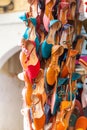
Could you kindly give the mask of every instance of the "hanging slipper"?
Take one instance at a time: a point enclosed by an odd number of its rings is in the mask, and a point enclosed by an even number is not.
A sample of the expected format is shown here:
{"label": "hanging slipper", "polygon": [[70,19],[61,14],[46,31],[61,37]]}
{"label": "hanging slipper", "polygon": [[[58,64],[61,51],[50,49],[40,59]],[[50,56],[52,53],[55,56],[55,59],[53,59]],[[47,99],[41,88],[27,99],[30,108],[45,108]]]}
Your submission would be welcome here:
{"label": "hanging slipper", "polygon": [[52,43],[53,44],[57,44],[56,41],[56,31],[58,31],[61,27],[61,21],[60,21],[56,19],[52,20],[51,20],[49,24],[49,33],[46,39],[49,44]]}
{"label": "hanging slipper", "polygon": [[36,46],[35,42],[27,40],[26,39],[26,43],[23,45],[22,50],[20,57],[20,60],[23,68],[26,72],[28,76],[30,81],[33,82],[33,79],[36,78],[39,72],[40,68],[40,62],[37,56],[36,51]]}
{"label": "hanging slipper", "polygon": [[68,20],[75,20],[76,8],[76,1],[74,0],[70,2],[68,15]]}
{"label": "hanging slipper", "polygon": [[36,51],[36,47],[35,42],[29,41],[29,39],[26,43],[24,50],[24,51],[26,55],[26,59],[25,64],[26,62],[27,66],[26,72],[28,76],[30,81],[33,82],[33,78],[34,80],[37,76],[39,72],[40,68],[40,62],[37,56]]}
{"label": "hanging slipper", "polygon": [[37,76],[34,80],[33,85],[33,93],[31,94],[38,95],[38,94],[41,95],[42,99],[42,103],[43,107],[46,102],[47,98],[47,97],[44,87],[44,73],[43,69],[40,69],[40,70]]}
{"label": "hanging slipper", "polygon": [[67,23],[67,19],[69,8],[69,2],[60,2],[58,6],[58,18],[62,23],[63,25]]}
{"label": "hanging slipper", "polygon": [[55,84],[51,85],[50,86],[47,82],[46,76],[47,70],[47,68],[45,68],[44,75],[44,83],[45,91],[48,96],[51,95],[52,95]]}
{"label": "hanging slipper", "polygon": [[36,51],[38,54],[38,50],[39,48],[40,42],[39,38],[36,33],[36,27],[37,23],[36,18],[31,17],[27,18],[26,13],[25,13],[19,17],[20,19],[24,21],[29,30],[28,29],[29,34],[27,34],[26,35],[27,32],[24,33],[25,38],[26,36],[27,35],[27,39],[28,39],[35,42],[36,46]]}
{"label": "hanging slipper", "polygon": [[47,69],[46,78],[47,82],[49,85],[53,85],[55,82],[58,75],[60,71],[60,69],[58,65],[58,59],[60,58],[58,57],[62,55],[64,50],[63,46],[59,45],[55,45],[52,47],[51,58],[51,62],[48,68]]}
{"label": "hanging slipper", "polygon": [[70,49],[68,48],[72,46],[72,41],[74,29],[72,25],[68,24],[64,24],[66,25],[63,25],[62,30],[62,32],[60,40],[60,44],[64,46],[65,46],[66,43],[68,49]]}
{"label": "hanging slipper", "polygon": [[36,18],[35,18],[32,17],[28,19],[29,25],[28,25],[31,30],[30,29],[29,36],[29,40],[34,41],[36,45],[36,51],[38,55],[39,44],[40,46],[40,41],[38,35],[36,33],[36,27],[37,23]]}
{"label": "hanging slipper", "polygon": [[54,5],[55,1],[56,0],[46,0],[45,5],[45,9],[43,19],[43,23],[45,28],[48,33],[49,29],[49,26],[48,26],[50,22],[50,20],[54,19],[52,13],[52,9]]}
{"label": "hanging slipper", "polygon": [[38,96],[32,95],[32,103],[33,101],[32,107],[33,121],[35,129],[36,130],[40,130],[44,128],[46,118],[44,112],[42,105],[42,100],[41,95],[36,95]]}
{"label": "hanging slipper", "polygon": [[56,31],[60,29],[61,25],[61,22],[57,20],[51,20],[49,25],[50,29],[46,39],[42,42],[41,50],[42,56],[44,59],[48,59],[51,55],[51,50],[53,45],[56,44],[57,44],[55,39],[56,35]]}
{"label": "hanging slipper", "polygon": [[62,69],[61,76],[63,78],[67,77],[69,73],[74,72],[75,68],[75,58],[78,53],[78,51],[76,50],[71,49],[69,53],[68,57],[64,66]]}

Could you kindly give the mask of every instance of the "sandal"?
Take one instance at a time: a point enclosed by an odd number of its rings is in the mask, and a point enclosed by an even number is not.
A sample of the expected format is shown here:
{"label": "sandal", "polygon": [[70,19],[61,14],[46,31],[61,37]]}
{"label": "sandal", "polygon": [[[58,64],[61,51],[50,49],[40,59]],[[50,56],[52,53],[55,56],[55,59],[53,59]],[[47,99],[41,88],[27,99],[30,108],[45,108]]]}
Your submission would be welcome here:
{"label": "sandal", "polygon": [[69,120],[69,119],[73,109],[73,106],[71,109],[72,104],[71,101],[62,101],[60,105],[60,111],[58,111],[56,117],[54,125],[53,123],[53,128],[52,130],[54,130],[54,129],[57,130],[66,130],[68,126],[69,122],[68,124]]}
{"label": "sandal", "polygon": [[[61,22],[60,21],[55,19],[56,20],[51,20],[49,26],[49,33],[46,39],[47,43],[55,45],[53,44],[58,44],[54,42],[56,42],[56,31],[58,31],[61,27]],[[53,32],[54,32],[54,33],[53,34]]]}
{"label": "sandal", "polygon": [[60,40],[60,44],[64,46],[66,43],[67,47],[68,49],[70,45],[71,48],[71,44],[73,36],[74,29],[72,25],[68,24],[65,24],[62,29],[62,34]]}
{"label": "sandal", "polygon": [[60,69],[58,65],[58,60],[60,55],[61,56],[64,50],[63,46],[59,45],[54,45],[52,48],[51,56],[52,54],[51,59],[51,63],[49,65],[48,70],[47,68],[46,79],[47,83],[52,86],[55,82],[58,75],[60,71]]}
{"label": "sandal", "polygon": [[76,1],[75,0],[71,2],[70,3],[70,4],[68,16],[68,20],[75,20],[76,8]]}
{"label": "sandal", "polygon": [[45,7],[45,9],[43,19],[43,23],[45,28],[47,32],[49,31],[49,27],[48,26],[50,22],[50,20],[54,19],[52,13],[52,9],[54,5],[55,1],[56,0],[46,0]]}
{"label": "sandal", "polygon": [[30,25],[28,25],[30,29],[29,36],[29,40],[34,41],[36,45],[36,51],[38,55],[38,51],[40,43],[40,42],[39,38],[36,33],[36,27],[37,23],[36,18],[29,18],[28,20],[29,24]]}
{"label": "sandal", "polygon": [[41,68],[37,76],[34,80],[35,89],[34,87],[32,95],[33,94],[37,96],[38,94],[42,96],[42,106],[43,104],[43,107],[46,102],[47,97],[45,92],[44,85],[44,72]]}
{"label": "sandal", "polygon": [[67,23],[67,17],[69,9],[69,2],[60,2],[58,6],[58,19],[61,21],[63,25]]}
{"label": "sandal", "polygon": [[[43,42],[41,48],[42,57],[45,59],[48,59],[51,55],[51,50],[53,45],[56,44],[55,41],[56,32],[61,26],[61,22],[57,20],[51,20],[49,25],[50,29],[47,37]],[[53,34],[53,32],[54,32],[54,33]]]}
{"label": "sandal", "polygon": [[36,0],[28,0],[28,2],[30,6],[32,9],[32,16],[35,17],[37,16],[37,12],[36,9],[37,11],[38,1]]}
{"label": "sandal", "polygon": [[[39,48],[40,42],[39,38],[36,33],[36,27],[37,23],[36,18],[30,17],[32,18],[27,18],[26,13],[23,13],[25,14],[19,17],[19,18],[24,21],[26,25],[28,28],[25,32],[23,36],[25,38],[35,42],[36,46],[36,51],[38,54],[38,50]],[[30,34],[27,34],[28,33]]]}
{"label": "sandal", "polygon": [[21,64],[23,62],[24,63],[25,61],[25,64],[22,65],[25,65],[26,64],[27,66],[25,70],[28,76],[30,81],[33,82],[33,78],[34,80],[37,76],[39,72],[40,68],[40,62],[37,56],[36,51],[36,47],[35,42],[29,41],[31,40],[26,40],[26,42],[23,48],[22,47],[22,51],[25,52],[21,54],[24,54],[22,58],[25,58],[23,59],[22,59]]}
{"label": "sandal", "polygon": [[32,102],[33,102],[32,106],[33,120],[35,128],[35,130],[40,130],[44,128],[46,118],[43,110],[41,101],[42,101],[41,95],[35,96],[36,95],[32,95]]}
{"label": "sandal", "polygon": [[[74,72],[75,68],[75,61],[76,59],[75,58],[78,53],[78,51],[77,50],[73,50],[71,49],[69,53],[68,57],[64,66],[62,69],[61,76],[63,78],[67,77],[69,73],[70,73]],[[73,63],[72,65],[70,64]]]}

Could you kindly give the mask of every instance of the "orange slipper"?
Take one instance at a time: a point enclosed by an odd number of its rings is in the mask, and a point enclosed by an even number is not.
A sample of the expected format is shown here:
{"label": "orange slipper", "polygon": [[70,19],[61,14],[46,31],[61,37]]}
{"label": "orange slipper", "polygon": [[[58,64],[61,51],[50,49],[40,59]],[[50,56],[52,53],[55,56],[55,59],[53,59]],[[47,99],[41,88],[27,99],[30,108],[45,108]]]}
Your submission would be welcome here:
{"label": "orange slipper", "polygon": [[44,129],[45,122],[46,118],[42,107],[42,99],[41,95],[38,94],[37,96],[33,95],[32,94],[32,98],[33,106],[34,106],[32,110],[33,114],[33,120],[35,128],[35,130],[39,130]]}
{"label": "orange slipper", "polygon": [[55,45],[52,47],[51,58],[51,62],[47,70],[46,77],[47,83],[52,86],[55,82],[58,75],[60,71],[60,69],[58,65],[58,60],[60,55],[62,55],[64,50],[63,46],[59,45]]}

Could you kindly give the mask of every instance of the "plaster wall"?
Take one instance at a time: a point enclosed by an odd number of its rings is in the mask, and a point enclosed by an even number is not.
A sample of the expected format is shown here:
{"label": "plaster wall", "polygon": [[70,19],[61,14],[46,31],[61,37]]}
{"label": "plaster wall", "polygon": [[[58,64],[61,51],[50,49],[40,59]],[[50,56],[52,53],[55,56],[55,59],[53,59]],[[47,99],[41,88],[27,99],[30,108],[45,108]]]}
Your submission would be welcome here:
{"label": "plaster wall", "polygon": [[14,55],[11,59],[9,59],[0,71],[0,130],[23,130],[23,116],[22,116],[20,111],[22,107],[23,102],[22,99],[22,94],[21,96],[22,89],[24,84],[17,78],[17,73],[21,71],[20,63],[19,62],[18,58],[18,54]]}

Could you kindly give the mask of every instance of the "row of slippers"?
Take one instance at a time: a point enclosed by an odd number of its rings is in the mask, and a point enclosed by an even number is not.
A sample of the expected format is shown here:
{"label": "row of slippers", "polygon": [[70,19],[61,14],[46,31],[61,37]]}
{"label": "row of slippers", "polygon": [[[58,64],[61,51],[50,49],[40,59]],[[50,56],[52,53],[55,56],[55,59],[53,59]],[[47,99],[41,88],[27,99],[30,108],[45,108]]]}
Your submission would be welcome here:
{"label": "row of slippers", "polygon": [[[50,20],[54,19],[58,19],[63,23],[61,24],[65,24],[69,21],[72,21],[76,19],[76,17],[74,16],[78,15],[78,11],[80,14],[79,10],[80,6],[82,3],[75,0],[59,0],[61,1],[57,0],[44,0],[46,1],[42,0],[34,1],[36,0],[33,1],[34,6],[36,6],[36,9],[38,9],[38,6],[41,11],[42,16],[40,17],[42,17],[44,26],[47,32],[48,32],[49,28],[48,27]],[[29,2],[31,5],[32,7],[32,2],[31,4],[32,0],[31,2]],[[38,11],[39,10],[37,10],[37,14],[39,14]],[[84,5],[86,3],[85,1]],[[35,13],[35,10],[34,11]]]}

